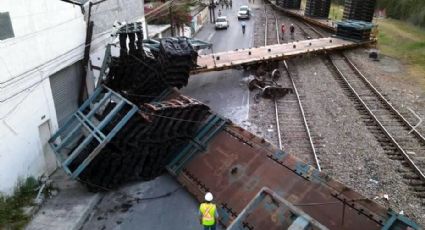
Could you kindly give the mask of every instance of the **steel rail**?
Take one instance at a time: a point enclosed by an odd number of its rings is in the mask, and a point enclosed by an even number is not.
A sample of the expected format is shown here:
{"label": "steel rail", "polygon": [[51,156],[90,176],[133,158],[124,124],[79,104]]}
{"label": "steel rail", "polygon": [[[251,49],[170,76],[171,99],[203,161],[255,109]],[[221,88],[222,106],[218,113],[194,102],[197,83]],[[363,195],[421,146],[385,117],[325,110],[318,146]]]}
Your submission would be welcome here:
{"label": "steel rail", "polygon": [[[327,58],[331,61],[330,62],[335,69],[337,73],[357,99],[363,106],[371,117],[376,122],[383,132],[391,141],[401,153],[403,157],[415,172],[421,179],[425,181],[425,176],[424,174],[413,161],[408,155],[406,152],[385,127],[379,120],[353,87],[342,72],[337,66],[330,56]],[[349,66],[348,62],[347,63]]]}
{"label": "steel rail", "polygon": [[317,170],[321,171],[321,167],[320,164],[314,144],[308,124],[305,114],[305,113],[299,94],[295,83],[293,79],[292,75],[289,70],[289,68],[286,61],[284,61],[284,63],[285,69],[290,79],[297,98],[299,107],[302,115],[304,126],[306,130],[311,148],[312,149],[315,162]]}
{"label": "steel rail", "polygon": [[[275,111],[276,129],[277,129],[278,141],[279,149],[283,149],[282,139],[281,135],[280,126],[279,116],[278,109],[277,100],[275,99],[273,99]],[[265,38],[264,42],[265,46],[267,46],[267,42],[268,36],[267,37],[268,31],[268,23],[269,23],[267,11],[267,6],[265,3],[264,8],[265,6],[264,10],[266,23],[265,24]],[[278,36],[277,18],[276,15],[274,15],[277,33]],[[280,45],[279,36],[277,37],[278,43]]]}
{"label": "steel rail", "polygon": [[396,109],[394,107],[374,86],[373,85],[360,71],[350,59],[343,54],[342,55],[343,57],[350,67],[361,79],[372,91],[377,97],[383,101],[385,105],[389,107],[391,111],[395,113],[403,123],[409,127],[414,133],[421,142],[425,143],[425,137],[413,127],[409,121]]}
{"label": "steel rail", "polygon": [[[400,152],[402,157],[410,167],[420,180],[425,181],[425,175],[403,148],[395,139],[385,127],[378,119],[375,115],[348,81],[340,70],[333,61],[329,54],[327,56],[333,66],[336,70],[338,74],[343,80],[347,85],[350,90],[360,102],[366,110],[367,112],[378,125],[378,126],[382,131],[390,140],[396,147],[396,149]],[[343,59],[354,72],[363,82],[375,95],[385,106],[397,116],[399,120],[409,127],[416,137],[423,143],[425,142],[424,136],[409,123],[404,117],[373,85],[361,72],[349,58],[342,53]],[[303,22],[301,23],[310,29],[320,37],[324,37],[323,34],[310,25]],[[305,36],[310,36],[305,29],[298,25]]]}
{"label": "steel rail", "polygon": [[[278,110],[277,100],[276,99],[272,99],[274,100],[274,104],[276,117],[276,124],[278,137],[279,149],[283,149],[281,133],[280,128],[280,124]],[[275,20],[275,26],[277,38],[277,43],[280,44],[279,34],[278,27],[278,21],[276,15],[273,13]]]}
{"label": "steel rail", "polygon": [[[320,161],[319,161],[316,150],[311,133],[305,114],[305,113],[301,100],[299,93],[292,75],[289,70],[289,66],[285,60],[283,62],[285,67],[285,71],[286,71],[290,80],[295,93],[297,98],[298,104],[299,107],[302,115],[304,127],[305,127],[308,137],[310,145],[312,150],[315,163],[317,170],[321,171]],[[302,30],[304,34],[308,34],[302,27],[298,25],[301,31]],[[302,22],[304,25],[308,25],[306,23]],[[318,32],[320,36],[324,36]]]}
{"label": "steel rail", "polygon": [[[287,62],[285,60],[283,61],[285,68],[286,72],[287,72],[296,96],[297,98],[298,106],[301,112],[301,114],[303,121],[304,126],[308,137],[310,146],[313,154],[314,160],[317,170],[321,171],[321,167],[320,164],[311,134],[311,132],[306,118],[304,109],[301,100],[298,90],[289,69]],[[277,127],[279,146],[281,150],[282,148],[281,134],[280,130],[278,109],[277,100],[274,100],[275,111],[276,119],[276,125]],[[277,40],[277,44],[281,44],[280,40],[279,31],[278,20],[275,14],[273,13],[274,14],[275,22],[276,27],[275,25]],[[266,34],[268,33],[268,20],[266,8],[265,7],[266,19]],[[265,40],[265,45],[267,45],[267,40]],[[264,36],[267,38],[267,35]]]}
{"label": "steel rail", "polygon": [[318,35],[320,35],[318,36],[322,38],[325,37],[324,35],[315,28],[309,24],[304,22],[300,22],[302,23],[308,27]]}
{"label": "steel rail", "polygon": [[[421,180],[425,180],[425,175],[409,156],[405,150],[402,147],[389,132],[385,127],[378,119],[357,92],[348,81],[340,69],[336,65],[335,63],[329,55],[327,56],[332,65],[336,70],[339,76],[340,76],[357,99],[361,103],[368,113],[381,129],[385,136],[387,136],[396,147],[400,151],[402,156],[413,170],[417,174]],[[423,135],[414,128],[405,118],[373,85],[361,72],[349,58],[342,53],[341,54],[342,58],[354,72],[363,82],[391,111],[397,115],[400,120],[412,130],[417,138],[425,144],[425,139]],[[307,23],[302,23],[308,27],[318,35],[321,37],[324,35]],[[309,34],[302,28],[300,29],[306,34]]]}
{"label": "steel rail", "polygon": [[275,99],[273,99],[274,103],[276,122],[276,126],[278,137],[278,142],[280,151],[281,150],[283,150],[282,138],[281,137],[279,116],[278,109],[277,100]]}
{"label": "steel rail", "polygon": [[265,3],[264,7],[265,23],[265,30],[264,41],[264,45],[267,46],[267,41],[268,25],[268,21],[267,12],[266,8],[267,6]]}

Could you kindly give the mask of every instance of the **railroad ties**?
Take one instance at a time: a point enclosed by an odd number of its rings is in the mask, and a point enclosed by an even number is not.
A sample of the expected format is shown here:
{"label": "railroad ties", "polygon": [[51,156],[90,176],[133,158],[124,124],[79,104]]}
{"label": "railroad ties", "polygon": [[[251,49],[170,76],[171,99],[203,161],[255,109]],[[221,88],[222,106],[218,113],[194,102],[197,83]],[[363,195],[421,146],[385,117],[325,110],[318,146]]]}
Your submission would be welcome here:
{"label": "railroad ties", "polygon": [[[342,54],[330,54],[328,56],[330,69],[336,72],[342,88],[349,94],[350,99],[354,101],[356,108],[360,113],[366,126],[376,138],[384,150],[390,160],[401,161],[401,168],[395,169],[394,172],[400,173],[412,192],[412,194],[423,200],[423,204],[425,204],[425,181],[424,177],[425,165],[425,143],[424,136],[418,132],[413,130],[412,125],[386,99],[359,70],[349,58]],[[319,37],[323,36],[319,32],[309,25],[305,24],[305,26]],[[304,28],[300,27],[306,36],[310,37],[312,35]]]}
{"label": "railroad ties", "polygon": [[393,170],[401,174],[405,181],[404,181],[411,189],[413,194],[421,199],[425,200],[425,139],[423,135],[413,129],[413,127],[387,100],[369,81],[358,69],[351,60],[343,55],[334,54],[329,56],[330,65],[335,71],[343,88],[349,93],[350,99],[354,101],[357,109],[360,113],[366,126],[376,138],[388,156],[389,159],[401,162],[401,168]]}

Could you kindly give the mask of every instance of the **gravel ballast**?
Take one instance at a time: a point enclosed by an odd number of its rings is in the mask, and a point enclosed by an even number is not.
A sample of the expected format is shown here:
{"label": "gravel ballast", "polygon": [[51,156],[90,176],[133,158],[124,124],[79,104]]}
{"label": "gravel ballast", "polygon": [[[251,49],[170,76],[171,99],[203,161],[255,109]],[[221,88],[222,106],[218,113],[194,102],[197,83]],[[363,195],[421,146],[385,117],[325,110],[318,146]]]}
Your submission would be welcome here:
{"label": "gravel ballast", "polygon": [[[390,160],[377,140],[364,123],[354,103],[341,86],[333,72],[326,64],[325,58],[318,56],[297,58],[289,62],[291,70],[295,72],[298,78],[296,82],[303,103],[314,139],[319,149],[318,156],[324,172],[369,198],[386,207],[390,207],[397,212],[402,211],[421,225],[425,225],[425,211],[423,200],[416,197],[397,170],[403,167],[400,161]],[[383,56],[380,62],[374,62],[370,60],[366,49],[356,49],[345,53],[386,97],[398,109],[415,125],[415,119],[406,108],[410,108],[419,114],[425,114],[425,92],[414,85],[404,82],[401,76],[404,74],[405,70],[400,62]],[[273,102],[274,101],[263,99],[255,103],[254,96],[257,92],[252,92],[250,96],[250,105],[249,120],[245,122],[245,127],[251,131],[277,145],[277,138]],[[264,8],[256,10],[255,19],[256,33],[254,37],[254,46],[260,46],[264,44],[264,33],[265,17],[260,15]],[[295,20],[279,14],[279,21],[288,25]],[[295,39],[302,40],[304,39],[301,33],[296,33]],[[424,134],[424,127],[419,128]]]}

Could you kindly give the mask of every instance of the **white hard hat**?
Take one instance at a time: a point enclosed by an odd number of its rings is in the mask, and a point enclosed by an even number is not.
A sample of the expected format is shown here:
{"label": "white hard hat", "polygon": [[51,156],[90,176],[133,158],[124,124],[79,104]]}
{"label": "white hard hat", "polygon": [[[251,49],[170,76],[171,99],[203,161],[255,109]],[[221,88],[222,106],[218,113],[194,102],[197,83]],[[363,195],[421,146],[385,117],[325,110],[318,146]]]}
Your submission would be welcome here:
{"label": "white hard hat", "polygon": [[212,193],[208,192],[205,194],[205,200],[210,202],[211,201],[213,200],[213,196]]}

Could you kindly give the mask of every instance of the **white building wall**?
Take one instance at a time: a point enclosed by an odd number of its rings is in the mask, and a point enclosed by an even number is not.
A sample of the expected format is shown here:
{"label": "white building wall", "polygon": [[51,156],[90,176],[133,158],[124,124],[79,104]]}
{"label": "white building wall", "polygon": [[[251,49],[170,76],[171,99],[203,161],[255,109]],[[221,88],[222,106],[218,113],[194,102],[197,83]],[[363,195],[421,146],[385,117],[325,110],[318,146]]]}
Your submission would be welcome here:
{"label": "white building wall", "polygon": [[15,37],[0,41],[0,193],[11,194],[19,179],[31,176],[37,177],[45,173],[45,162],[39,135],[39,126],[48,120],[52,132],[57,129],[56,115],[49,80],[49,76],[81,59],[83,55],[85,32],[85,23],[80,8],[60,1],[42,0],[0,0],[0,11],[9,12],[11,19]]}
{"label": "white building wall", "polygon": [[[46,173],[46,164],[39,134],[39,126],[48,121],[52,134],[58,129],[58,125],[49,78],[53,74],[69,66],[82,59],[83,55],[86,31],[86,25],[80,7],[57,0],[0,0],[0,12],[9,12],[15,37],[0,41],[0,193],[11,194],[19,179],[24,179],[30,176],[38,177]],[[102,60],[105,46],[111,39],[112,24],[116,21],[144,21],[143,0],[110,0],[93,7],[94,35],[92,40],[91,53],[92,62],[99,65]],[[90,77],[94,73],[89,73]]]}

